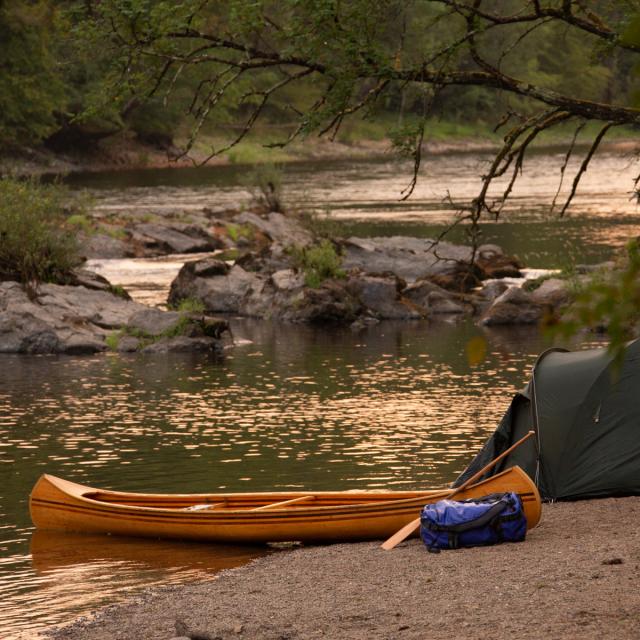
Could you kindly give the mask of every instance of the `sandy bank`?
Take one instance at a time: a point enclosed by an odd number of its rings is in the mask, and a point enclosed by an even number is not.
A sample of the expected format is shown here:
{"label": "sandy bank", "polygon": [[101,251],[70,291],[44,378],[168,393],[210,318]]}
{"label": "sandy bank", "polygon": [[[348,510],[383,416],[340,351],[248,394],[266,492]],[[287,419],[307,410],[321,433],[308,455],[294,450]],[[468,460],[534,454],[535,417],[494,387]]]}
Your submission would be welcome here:
{"label": "sandy bank", "polygon": [[429,554],[418,540],[412,540],[390,552],[381,551],[376,543],[368,543],[309,548],[275,554],[238,569],[228,571],[209,582],[151,592],[125,604],[106,609],[91,620],[82,620],[51,633],[56,640],[167,639],[177,636],[176,621],[181,621],[193,639],[235,638],[299,640],[321,638],[375,639],[463,639],[614,638],[621,640],[640,638],[640,497],[545,505],[541,525],[530,533],[525,543]]}

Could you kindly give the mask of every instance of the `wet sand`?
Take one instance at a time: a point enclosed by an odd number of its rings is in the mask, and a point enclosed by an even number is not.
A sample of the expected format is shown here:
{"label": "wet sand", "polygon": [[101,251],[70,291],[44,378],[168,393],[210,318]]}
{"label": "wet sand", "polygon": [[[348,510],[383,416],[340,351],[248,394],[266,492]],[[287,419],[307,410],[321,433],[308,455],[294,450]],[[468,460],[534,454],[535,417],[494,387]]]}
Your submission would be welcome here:
{"label": "wet sand", "polygon": [[372,639],[540,639],[638,639],[640,633],[640,496],[544,505],[542,523],[521,543],[429,554],[418,539],[409,540],[389,553],[381,550],[378,543],[345,544],[302,549],[274,554],[237,569],[226,571],[211,581],[187,586],[158,589],[46,634],[56,640],[167,640],[180,636],[203,640],[236,638],[294,640],[323,638]]}

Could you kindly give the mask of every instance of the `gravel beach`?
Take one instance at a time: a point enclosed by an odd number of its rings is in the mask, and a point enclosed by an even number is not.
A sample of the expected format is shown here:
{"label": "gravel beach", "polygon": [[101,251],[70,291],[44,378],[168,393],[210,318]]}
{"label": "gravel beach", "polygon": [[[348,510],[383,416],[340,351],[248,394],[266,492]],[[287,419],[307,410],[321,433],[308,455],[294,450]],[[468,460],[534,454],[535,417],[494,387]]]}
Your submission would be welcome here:
{"label": "gravel beach", "polygon": [[409,540],[390,552],[381,551],[377,542],[304,548],[273,554],[240,568],[227,571],[208,582],[153,591],[46,634],[54,640],[168,640],[179,637],[203,640],[238,638],[279,640],[334,639],[498,639],[638,639],[640,635],[640,496],[544,505],[542,521],[523,543],[429,554],[418,539]]}

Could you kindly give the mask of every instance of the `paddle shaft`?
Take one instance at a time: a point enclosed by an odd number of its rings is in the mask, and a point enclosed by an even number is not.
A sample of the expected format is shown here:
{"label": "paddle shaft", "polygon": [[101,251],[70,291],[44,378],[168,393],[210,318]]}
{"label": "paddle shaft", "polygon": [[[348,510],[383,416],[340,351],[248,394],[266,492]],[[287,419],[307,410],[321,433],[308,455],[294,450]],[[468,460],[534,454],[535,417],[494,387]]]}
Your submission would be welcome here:
{"label": "paddle shaft", "polygon": [[[533,436],[535,433],[532,429],[523,437],[463,483],[441,499],[450,499],[459,493],[463,491],[481,477],[516,448]],[[381,546],[384,550],[390,550],[402,542],[414,532],[420,526],[420,517],[406,525],[384,542]]]}

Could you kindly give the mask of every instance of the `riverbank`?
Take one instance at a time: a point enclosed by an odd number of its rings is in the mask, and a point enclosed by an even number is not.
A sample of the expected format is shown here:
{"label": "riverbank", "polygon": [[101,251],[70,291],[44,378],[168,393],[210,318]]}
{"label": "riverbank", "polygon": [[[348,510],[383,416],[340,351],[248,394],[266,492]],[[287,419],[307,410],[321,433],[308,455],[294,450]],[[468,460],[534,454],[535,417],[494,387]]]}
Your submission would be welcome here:
{"label": "riverbank", "polygon": [[[177,139],[175,146],[163,148],[149,144],[137,138],[130,132],[124,132],[99,141],[94,144],[64,152],[54,151],[43,146],[0,151],[0,175],[20,175],[27,176],[141,169],[185,168],[202,164],[215,165],[282,163],[317,160],[333,160],[382,158],[393,154],[392,144],[383,125],[350,132],[338,140],[316,137],[294,142],[282,148],[267,146],[273,133],[260,133],[248,138],[222,155],[210,158],[212,149],[224,146],[219,139],[203,135],[199,137],[186,158],[180,152],[186,141]],[[467,126],[439,121],[428,133],[423,146],[423,156],[465,153],[495,153],[503,143],[501,136],[476,124]],[[631,154],[637,152],[640,143],[630,132],[624,131],[599,145],[600,152]],[[564,154],[572,136],[568,132],[562,131],[554,135],[543,136],[537,148],[549,150],[560,149]],[[591,144],[586,132],[578,142],[578,146]]]}
{"label": "riverbank", "polygon": [[357,640],[376,638],[410,639],[427,637],[433,640],[456,638],[537,639],[542,637],[596,639],[612,637],[622,640],[637,638],[640,627],[640,598],[635,587],[640,577],[640,534],[636,527],[640,513],[640,496],[544,505],[542,523],[529,534],[525,543],[428,554],[419,540],[412,540],[387,553],[382,551],[375,542],[299,549],[275,554],[221,574],[215,581],[157,590],[99,612],[90,619],[82,618],[69,626],[49,631],[45,636],[53,640],[112,640],[133,638],[155,640],[183,637],[224,640],[228,638],[277,639],[346,638]]}

